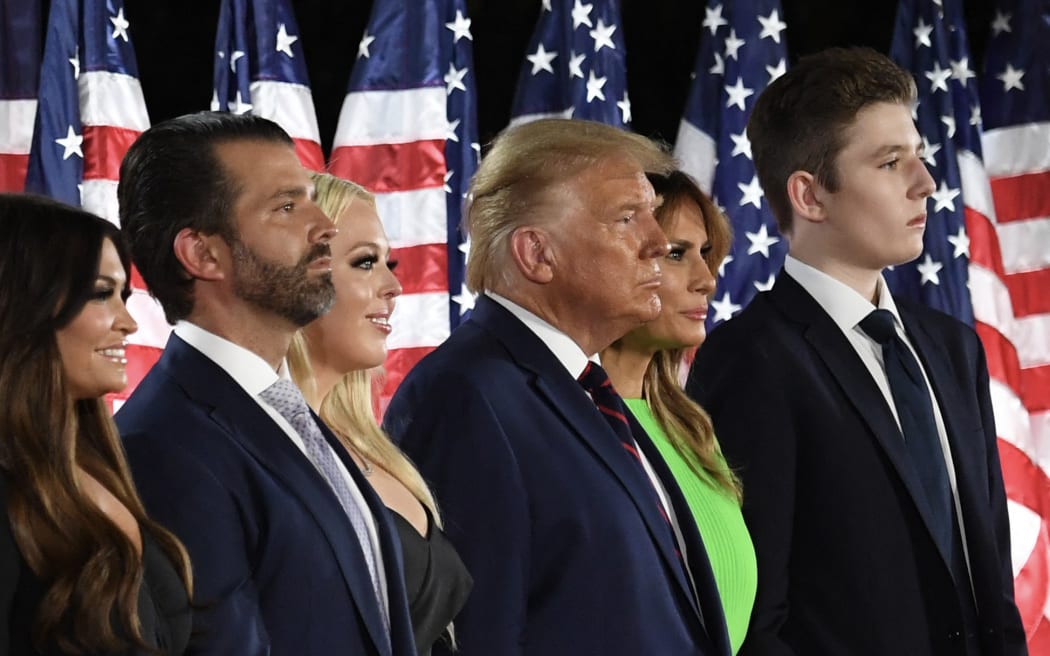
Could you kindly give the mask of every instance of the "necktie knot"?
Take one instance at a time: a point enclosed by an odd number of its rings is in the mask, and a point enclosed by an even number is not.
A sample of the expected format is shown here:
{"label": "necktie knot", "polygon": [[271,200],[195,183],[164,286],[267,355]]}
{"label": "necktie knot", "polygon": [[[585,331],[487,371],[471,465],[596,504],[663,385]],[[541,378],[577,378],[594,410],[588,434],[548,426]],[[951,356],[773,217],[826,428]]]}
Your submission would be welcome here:
{"label": "necktie knot", "polygon": [[880,344],[885,345],[893,341],[897,336],[894,316],[889,310],[881,309],[876,309],[867,315],[859,324],[863,331],[873,339]]}
{"label": "necktie knot", "polygon": [[300,390],[290,379],[279,379],[261,392],[259,396],[278,412],[282,416],[294,425],[296,418],[303,414],[308,414],[308,405]]}
{"label": "necktie knot", "polygon": [[577,379],[583,388],[593,396],[597,390],[612,390],[612,386],[607,374],[601,366],[593,362],[589,361],[586,367]]}

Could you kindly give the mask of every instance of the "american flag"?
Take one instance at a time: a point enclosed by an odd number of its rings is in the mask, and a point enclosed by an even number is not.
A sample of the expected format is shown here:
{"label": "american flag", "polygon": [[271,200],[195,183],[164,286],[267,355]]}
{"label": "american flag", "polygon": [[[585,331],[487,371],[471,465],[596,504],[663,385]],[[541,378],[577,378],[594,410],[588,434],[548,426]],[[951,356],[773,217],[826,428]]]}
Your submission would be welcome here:
{"label": "american flag", "polygon": [[631,107],[627,91],[626,68],[626,55],[618,0],[598,0],[585,4],[580,0],[543,0],[541,14],[534,30],[520,75],[512,110],[512,124],[548,117],[573,118],[596,121],[620,127],[629,127],[631,120]]}
{"label": "american flag", "polygon": [[[119,0],[52,0],[40,77],[39,102],[25,188],[80,207],[117,223],[118,219],[116,191],[120,163],[128,147],[149,125],[123,2]],[[157,358],[157,336],[153,333],[159,306],[144,290],[144,283],[132,272],[134,291],[127,304],[141,329],[129,338],[128,388],[112,399],[118,406]],[[161,320],[163,336],[167,334],[167,324]]]}
{"label": "american flag", "polygon": [[24,187],[37,104],[37,92],[41,51],[41,8],[39,3],[16,0],[0,0],[0,192],[7,191],[21,192]]}
{"label": "american flag", "polygon": [[709,0],[702,26],[701,42],[696,62],[694,78],[676,141],[675,152],[683,167],[725,211],[731,222],[735,237],[730,251],[718,273],[718,286],[708,323],[710,328],[730,318],[750,301],[757,292],[770,289],[783,263],[787,244],[780,236],[757,177],[746,132],[746,123],[755,100],[767,85],[787,70],[785,28],[779,0]]}
{"label": "american flag", "polygon": [[307,75],[306,63],[293,10],[288,0],[223,0],[217,29],[213,78],[214,90],[211,105],[212,111],[227,111],[239,114],[250,113],[273,120],[294,138],[298,155],[304,166],[313,170],[324,170],[324,163],[315,109]]}
{"label": "american flag", "polygon": [[[924,253],[914,262],[886,273],[895,294],[916,299],[975,325],[987,352],[993,404],[1009,507],[1016,597],[1031,645],[1031,653],[1050,653],[1050,629],[1047,625],[1049,547],[1046,519],[1050,508],[1050,490],[1044,469],[1050,461],[1050,429],[1037,436],[1035,414],[1030,418],[1022,402],[1036,401],[1031,407],[1050,420],[1050,288],[1045,270],[1050,264],[1050,220],[1040,218],[1017,230],[1025,218],[1050,216],[1050,204],[1041,211],[1025,199],[1042,197],[1043,172],[1019,184],[1016,178],[997,181],[992,187],[982,161],[981,114],[975,67],[969,56],[961,0],[901,0],[890,55],[913,74],[919,89],[917,124],[926,148],[926,159],[937,188],[930,200],[931,220],[924,236]],[[1040,86],[1030,101],[1003,95],[1022,80],[1005,66],[1046,47],[1034,34],[1026,47],[1016,40],[999,39],[988,58],[1002,69],[1000,78],[984,78],[988,107],[995,107],[995,126],[1047,117],[1045,86]],[[989,140],[992,166],[1004,178],[1038,170],[1021,161],[1025,143],[1038,149],[1038,157],[1045,159],[1050,128],[1045,128],[1040,143],[1022,128],[1013,128],[1011,135]],[[1016,278],[1012,289],[1006,273],[1022,273],[1040,259],[1045,272],[1026,279]],[[1029,365],[1044,365],[1041,388],[1038,366],[1031,367],[1027,381],[1018,364],[1021,355]],[[1011,299],[1013,289],[1028,293],[1028,298]],[[1040,630],[1042,650],[1032,641]],[[1048,59],[1044,57],[1040,73],[1045,77]],[[1010,57],[1003,48],[1016,48]],[[1034,15],[1018,22],[1038,20]],[[1015,259],[1024,252],[1029,259]]]}
{"label": "american flag", "polygon": [[994,213],[986,217],[976,216],[967,223],[971,241],[970,285],[978,331],[988,351],[1002,460],[1008,495],[1013,503],[1011,515],[1017,599],[1033,654],[1050,654],[1050,420],[1050,195],[1050,14],[1047,4],[1012,0],[1001,0],[992,24],[980,87],[985,131],[983,138],[986,170],[990,177]]}
{"label": "american flag", "polygon": [[399,264],[398,275],[404,290],[392,318],[393,331],[388,341],[391,350],[386,363],[387,378],[381,401],[382,408],[410,368],[448,336],[473,306],[473,296],[464,288],[464,265],[469,247],[460,228],[461,209],[468,183],[479,162],[471,25],[463,0],[376,0],[366,30],[358,45],[357,58],[338,122],[329,168],[333,174],[357,182],[376,194],[377,207]]}

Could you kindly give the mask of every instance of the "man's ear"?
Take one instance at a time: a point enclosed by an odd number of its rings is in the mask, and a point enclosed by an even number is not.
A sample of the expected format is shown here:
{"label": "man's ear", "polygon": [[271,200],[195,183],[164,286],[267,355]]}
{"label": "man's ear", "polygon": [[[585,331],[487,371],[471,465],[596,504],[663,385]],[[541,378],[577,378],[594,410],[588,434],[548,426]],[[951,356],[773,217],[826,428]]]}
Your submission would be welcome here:
{"label": "man's ear", "polygon": [[545,230],[531,226],[517,228],[512,234],[510,240],[510,248],[512,257],[521,274],[529,281],[539,284],[549,283],[554,278],[554,259],[550,241],[550,237]]}
{"label": "man's ear", "polygon": [[819,223],[826,220],[826,212],[822,199],[825,190],[811,173],[799,170],[790,175],[787,182],[787,194],[791,204],[794,215],[799,218],[810,222]]}
{"label": "man's ear", "polygon": [[176,257],[189,276],[195,279],[208,280],[220,280],[225,278],[226,272],[224,262],[229,260],[229,248],[224,239],[217,235],[209,235],[190,228],[184,228],[178,232],[174,239],[173,248]]}

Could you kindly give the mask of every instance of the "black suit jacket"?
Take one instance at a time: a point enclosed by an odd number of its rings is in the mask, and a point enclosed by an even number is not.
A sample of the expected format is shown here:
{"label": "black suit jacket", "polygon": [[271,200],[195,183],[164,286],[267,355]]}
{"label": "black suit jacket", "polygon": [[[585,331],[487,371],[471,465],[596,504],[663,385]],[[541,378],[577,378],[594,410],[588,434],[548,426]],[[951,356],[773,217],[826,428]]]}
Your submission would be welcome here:
{"label": "black suit jacket", "polygon": [[636,436],[668,490],[683,531],[699,604],[678,565],[675,547],[646,475],[625,450],[590,398],[543,342],[514,316],[489,298],[481,297],[469,319],[446,342],[418,364],[400,386],[385,415],[385,428],[419,466],[440,500],[447,532],[474,577],[473,593],[455,624],[461,656],[640,656],[729,655],[729,643],[716,587],[699,533],[671,475],[642,431]]}
{"label": "black suit jacket", "polygon": [[[959,656],[966,653],[961,634],[963,587],[955,582],[930,533],[919,480],[890,409],[863,362],[832,319],[796,281],[782,271],[772,291],[758,295],[740,315],[712,332],[695,360],[686,390],[710,412],[726,458],[743,479],[744,513],[757,550],[759,583],[756,603],[742,655],[818,654],[861,656]],[[949,316],[922,306],[896,301],[903,324],[922,361],[943,416],[952,450],[977,609],[982,655],[1026,654],[1023,630],[1013,597],[1008,520],[983,351],[975,332]]]}
{"label": "black suit jacket", "polygon": [[357,483],[375,519],[383,556],[390,603],[391,637],[389,645],[360,544],[346,515],[328,484],[270,416],[219,366],[173,333],[162,356],[116,416],[136,484],[149,514],[176,534],[185,544],[193,565],[195,596],[194,636],[187,654],[301,656],[329,656],[333,654],[416,656],[405,596],[399,539],[386,509],[332,433],[317,419],[322,431]]}

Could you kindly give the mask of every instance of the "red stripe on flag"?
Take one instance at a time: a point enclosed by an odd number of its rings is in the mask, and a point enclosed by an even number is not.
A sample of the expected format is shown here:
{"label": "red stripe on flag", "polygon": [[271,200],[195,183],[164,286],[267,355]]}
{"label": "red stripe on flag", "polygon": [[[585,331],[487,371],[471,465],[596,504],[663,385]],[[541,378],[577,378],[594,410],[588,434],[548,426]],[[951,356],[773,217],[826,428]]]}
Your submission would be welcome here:
{"label": "red stripe on flag", "polygon": [[[1037,314],[1050,313],[1050,268],[1001,276],[1008,290],[1016,318]],[[1050,243],[1045,246],[1050,250]]]}
{"label": "red stripe on flag", "polygon": [[109,126],[91,126],[87,125],[83,127],[84,180],[118,180],[121,162],[128,149],[141,133],[135,130]]}
{"label": "red stripe on flag", "polygon": [[993,327],[985,323],[977,321],[975,328],[984,348],[990,377],[1005,384],[1014,391],[1019,390],[1021,383],[1020,367],[1015,345]]}
{"label": "red stripe on flag", "polygon": [[1050,365],[1039,366],[1020,369],[1021,381],[1019,395],[1023,404],[1030,413],[1046,411],[1050,410]]}
{"label": "red stripe on flag", "polygon": [[29,156],[28,154],[16,154],[0,153],[0,192],[22,192],[25,187],[25,182]]}
{"label": "red stripe on flag", "polygon": [[338,147],[333,152],[328,169],[335,175],[354,181],[375,193],[387,193],[443,186],[446,169],[444,154],[445,140],[428,140],[405,143]]}
{"label": "red stripe on flag", "polygon": [[1050,170],[1041,172],[991,179],[991,184],[997,219],[1000,223],[1050,216]]}
{"label": "red stripe on flag", "polygon": [[1008,498],[1038,513],[1043,512],[1043,508],[1050,500],[1050,479],[1044,471],[1034,463],[1024,451],[1007,441],[999,439],[998,444],[1001,466],[1004,476],[1004,483]]}
{"label": "red stripe on flag", "polygon": [[1044,616],[1034,630],[1028,634],[1028,644],[1029,654],[1033,656],[1050,654],[1050,618]]}
{"label": "red stripe on flag", "polygon": [[393,249],[390,257],[397,262],[396,275],[402,286],[404,294],[435,292],[446,292],[448,288],[448,271],[447,244],[429,244]]}
{"label": "red stripe on flag", "polygon": [[136,289],[149,290],[141,275],[138,271],[136,266],[132,265],[130,284],[131,287]]}
{"label": "red stripe on flag", "polygon": [[998,235],[992,222],[986,217],[969,206],[965,206],[964,211],[966,231],[970,241],[970,262],[996,273],[1001,279],[1005,274],[1002,264],[1002,258]]}
{"label": "red stripe on flag", "polygon": [[320,145],[312,140],[300,138],[294,138],[295,149],[300,161],[304,167],[313,171],[322,172],[325,170],[325,163],[323,154]]}
{"label": "red stripe on flag", "polygon": [[380,411],[384,412],[397,388],[413,366],[434,349],[431,347],[416,347],[390,350],[384,366],[386,373],[385,382],[380,400]]}

